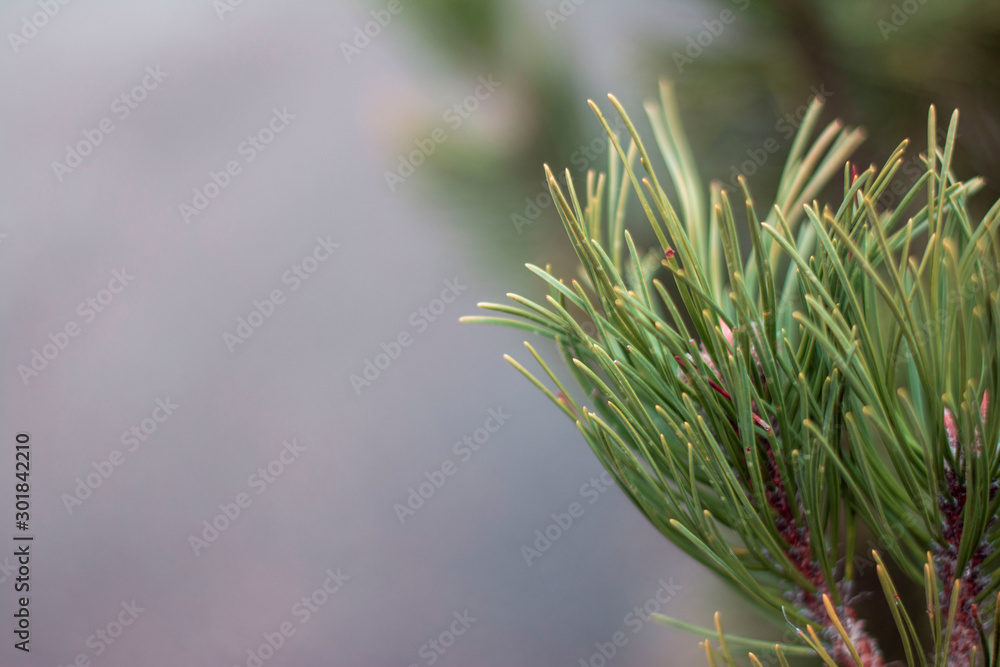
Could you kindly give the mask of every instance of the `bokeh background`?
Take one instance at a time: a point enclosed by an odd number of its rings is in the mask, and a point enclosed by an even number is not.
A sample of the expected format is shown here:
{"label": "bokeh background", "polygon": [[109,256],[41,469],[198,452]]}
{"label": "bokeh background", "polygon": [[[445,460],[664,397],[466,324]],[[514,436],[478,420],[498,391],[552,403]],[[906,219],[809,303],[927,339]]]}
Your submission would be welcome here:
{"label": "bokeh background", "polygon": [[[986,203],[1000,195],[1000,12],[996,2],[760,0],[685,2],[674,0],[511,0],[68,2],[43,0],[0,4],[0,197],[0,341],[1,530],[0,665],[216,666],[702,664],[698,639],[647,621],[654,610],[706,627],[719,609],[734,632],[779,637],[785,629],[759,627],[739,598],[660,537],[601,472],[575,428],[501,358],[506,351],[527,359],[518,332],[458,324],[481,301],[502,301],[504,293],[541,294],[523,263],[551,264],[568,276],[573,259],[553,209],[540,205],[543,161],[580,177],[607,164],[607,142],[584,101],[613,91],[637,117],[662,75],[676,82],[687,128],[706,182],[746,174],[755,193],[771,193],[803,108],[817,94],[827,98],[826,118],[870,128],[858,162],[880,162],[904,136],[923,148],[928,103],[945,116],[962,107],[959,172],[987,177]],[[14,436],[24,431],[32,442],[31,652],[14,650]],[[581,508],[566,530],[553,528],[574,502]],[[768,140],[781,149],[753,162]],[[638,216],[628,226],[648,239]]]}

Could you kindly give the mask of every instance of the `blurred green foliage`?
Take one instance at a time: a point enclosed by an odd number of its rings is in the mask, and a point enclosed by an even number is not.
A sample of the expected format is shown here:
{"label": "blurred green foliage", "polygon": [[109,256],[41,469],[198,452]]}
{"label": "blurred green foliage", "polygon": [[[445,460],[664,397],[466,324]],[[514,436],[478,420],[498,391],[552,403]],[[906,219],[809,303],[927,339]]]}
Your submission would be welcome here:
{"label": "blurred green foliage", "polygon": [[[899,136],[909,136],[919,145],[925,144],[925,110],[934,102],[943,115],[958,107],[962,113],[960,144],[963,161],[956,165],[959,174],[979,173],[987,179],[988,190],[982,199],[993,200],[1000,194],[1000,71],[1000,3],[977,0],[840,0],[832,3],[815,0],[751,0],[745,14],[749,21],[733,23],[734,35],[723,34],[676,78],[685,117],[699,119],[689,125],[702,167],[716,177],[728,181],[733,162],[747,159],[746,150],[756,148],[769,136],[785,137],[785,116],[803,107],[815,90],[828,92],[827,111],[849,124],[880,129],[878,135],[870,136],[859,156],[880,164],[892,150]],[[656,76],[677,72],[672,56],[688,44],[662,44],[651,58]],[[777,159],[756,177],[770,185],[777,181]],[[733,2],[711,3],[716,14]],[[779,157],[788,151],[785,143]]]}
{"label": "blurred green foliage", "polygon": [[[672,38],[648,33],[635,35],[639,61],[619,75],[632,86],[650,91],[661,76],[674,79],[697,161],[705,176],[727,182],[743,172],[755,187],[774,188],[798,119],[814,93],[826,95],[827,118],[838,117],[849,125],[879,128],[856,156],[880,165],[903,135],[924,146],[926,111],[933,102],[944,116],[957,106],[962,112],[958,175],[981,174],[988,183],[983,202],[1000,197],[1000,2],[979,0],[716,0],[691,3],[672,0],[630,0],[615,7],[624,13],[677,16]],[[583,75],[571,40],[553,40],[545,12],[559,10],[561,0],[524,3],[513,0],[420,0],[409,5],[403,16],[435,53],[444,71],[470,78],[496,71],[505,83],[504,94],[516,100],[515,139],[460,132],[433,156],[432,196],[461,211],[454,221],[486,243],[502,263],[512,267],[525,250],[552,258],[552,246],[561,246],[562,229],[550,207],[539,218],[553,224],[534,224],[518,233],[512,221],[542,189],[541,163],[548,162],[555,170],[571,166],[573,153],[596,136],[581,90]],[[582,15],[596,8],[597,0],[575,5],[574,15],[558,29],[572,31]],[[601,53],[601,42],[576,46]],[[604,154],[591,166],[604,169]],[[729,24],[718,21],[728,10]]]}

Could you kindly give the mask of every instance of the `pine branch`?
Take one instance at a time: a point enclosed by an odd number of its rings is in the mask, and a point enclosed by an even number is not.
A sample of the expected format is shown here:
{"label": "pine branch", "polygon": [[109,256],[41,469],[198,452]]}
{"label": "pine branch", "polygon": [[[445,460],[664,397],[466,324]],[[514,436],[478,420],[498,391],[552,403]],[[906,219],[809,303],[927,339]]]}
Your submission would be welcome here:
{"label": "pine branch", "polygon": [[[592,406],[577,400],[528,344],[548,380],[542,381],[514,359],[507,359],[575,422],[588,444],[630,499],[667,538],[738,588],[762,613],[793,627],[802,645],[776,648],[776,657],[807,650],[830,665],[884,666],[878,644],[857,612],[853,536],[858,523],[868,527],[913,586],[925,587],[934,648],[925,647],[877,552],[877,571],[910,665],[937,665],[998,664],[997,635],[988,643],[985,627],[996,622],[984,603],[998,593],[1000,558],[990,545],[998,535],[1000,447],[1000,416],[988,405],[1000,388],[1000,288],[996,234],[1000,203],[974,224],[967,201],[982,185],[978,179],[959,181],[949,170],[957,128],[957,111],[938,151],[935,111],[931,109],[924,171],[893,210],[877,210],[875,204],[897,176],[908,142],[903,142],[882,167],[860,171],[846,160],[864,135],[835,121],[813,137],[823,104],[813,101],[793,145],[772,206],[762,221],[745,180],[734,194],[713,183],[706,198],[680,123],[671,85],[663,83],[659,103],[646,104],[647,116],[679,200],[676,207],[664,191],[646,147],[621,104],[609,97],[629,136],[618,136],[596,103],[590,104],[614,145],[607,174],[588,173],[582,201],[568,173],[562,184],[545,168],[554,203],[581,265],[581,278],[569,282],[529,265],[550,289],[543,304],[509,294],[516,305],[479,304],[505,316],[465,319],[517,327],[553,340]],[[630,189],[658,240],[656,251],[639,252],[624,224]],[[832,206],[813,201],[840,172],[844,179],[842,201]],[[717,617],[721,654],[706,643],[708,659],[734,665]],[[760,649],[763,644],[741,639],[740,646]],[[730,199],[744,198],[739,216]],[[751,243],[741,246],[739,228]]]}

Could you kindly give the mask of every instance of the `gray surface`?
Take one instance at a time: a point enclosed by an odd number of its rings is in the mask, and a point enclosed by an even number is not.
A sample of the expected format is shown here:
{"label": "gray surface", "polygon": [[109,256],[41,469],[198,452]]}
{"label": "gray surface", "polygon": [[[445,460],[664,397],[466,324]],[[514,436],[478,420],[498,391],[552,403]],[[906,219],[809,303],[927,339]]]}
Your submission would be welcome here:
{"label": "gray surface", "polygon": [[[297,630],[266,665],[424,665],[420,649],[467,609],[476,620],[437,662],[442,665],[578,665],[623,630],[629,640],[611,661],[617,665],[690,664],[701,653],[694,638],[628,621],[627,614],[656,595],[661,579],[678,586],[663,611],[706,624],[719,598],[716,584],[694,583],[701,571],[658,535],[615,488],[588,504],[580,488],[601,470],[574,428],[500,358],[508,350],[524,358],[517,332],[459,325],[478,300],[499,300],[514,280],[479,269],[489,250],[456,225],[441,224],[442,205],[421,204],[418,173],[392,194],[383,179],[409,126],[467,93],[476,78],[435,73],[410,55],[417,42],[400,21],[392,24],[348,66],[337,46],[366,16],[361,4],[245,2],[221,21],[205,2],[69,3],[16,54],[0,46],[3,218],[0,266],[3,355],[0,421],[6,444],[20,431],[31,432],[33,449],[32,651],[26,656],[11,648],[12,580],[3,581],[0,665],[69,665],[79,654],[107,666],[247,665],[247,652],[287,621]],[[619,17],[596,3],[583,6],[553,37],[596,63],[594,88],[605,89],[612,75],[624,81],[631,31],[652,29],[639,13]],[[177,207],[233,158],[243,171],[188,225]],[[576,500],[584,514],[529,568],[519,549]],[[222,337],[277,287],[287,298],[250,338],[230,354]],[[449,459],[458,471],[402,526],[392,507]],[[61,183],[51,165],[106,116],[117,126]],[[72,319],[82,329],[27,387],[16,370]],[[348,378],[404,331],[413,341],[359,397]],[[188,539],[244,491],[252,503],[197,557]],[[237,146],[269,121],[276,106],[296,116],[255,161],[246,163]],[[297,291],[281,277],[326,235],[340,246]],[[71,514],[63,498],[116,449],[124,462]],[[89,324],[76,308],[123,268],[136,278]],[[324,583],[328,567],[350,578],[304,625],[292,605]],[[116,116],[111,103],[142,80],[147,65],[169,74],[124,120]],[[466,462],[452,445],[484,424],[490,409],[502,408],[511,418]],[[180,407],[132,452],[119,438],[168,397]],[[467,288],[421,333],[409,318],[455,278]],[[501,89],[460,132],[497,132],[514,93]],[[99,658],[89,636],[110,624],[133,599],[143,612]],[[276,457],[291,438],[305,449],[266,487],[247,478]],[[1,471],[3,543],[8,542],[12,459],[5,443]],[[13,31],[38,5],[9,1],[0,8],[0,28]],[[599,30],[608,35],[605,55],[580,48]],[[526,15],[547,30],[541,7],[527,6]]]}

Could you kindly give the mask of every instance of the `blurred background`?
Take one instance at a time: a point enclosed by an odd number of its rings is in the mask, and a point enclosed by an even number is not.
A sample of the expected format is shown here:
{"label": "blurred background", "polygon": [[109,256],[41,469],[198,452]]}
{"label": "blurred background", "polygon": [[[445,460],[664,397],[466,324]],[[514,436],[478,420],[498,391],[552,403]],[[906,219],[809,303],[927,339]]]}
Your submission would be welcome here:
{"label": "blurred background", "polygon": [[[780,638],[785,629],[760,627],[737,596],[664,541],[602,474],[578,432],[501,357],[527,358],[518,332],[458,324],[481,301],[502,301],[505,292],[540,295],[525,261],[573,272],[573,255],[543,188],[542,162],[582,179],[588,169],[606,169],[608,142],[585,102],[614,91],[648,135],[640,108],[663,76],[675,80],[684,119],[705,182],[747,176],[759,200],[769,200],[805,106],[817,94],[828,102],[824,117],[869,128],[857,161],[880,163],[905,136],[925,148],[927,105],[962,110],[956,171],[988,179],[980,206],[1000,196],[1000,5],[973,1],[663,0],[383,0],[323,3],[228,0],[117,3],[40,0],[0,5],[1,47],[0,259],[2,478],[1,612],[9,629],[15,608],[13,437],[23,431],[31,437],[31,652],[19,652],[5,629],[0,664],[36,666],[319,665],[701,665],[698,639],[649,622],[656,611],[707,627],[718,609],[733,632]],[[628,226],[647,241],[647,227],[635,216]]]}

